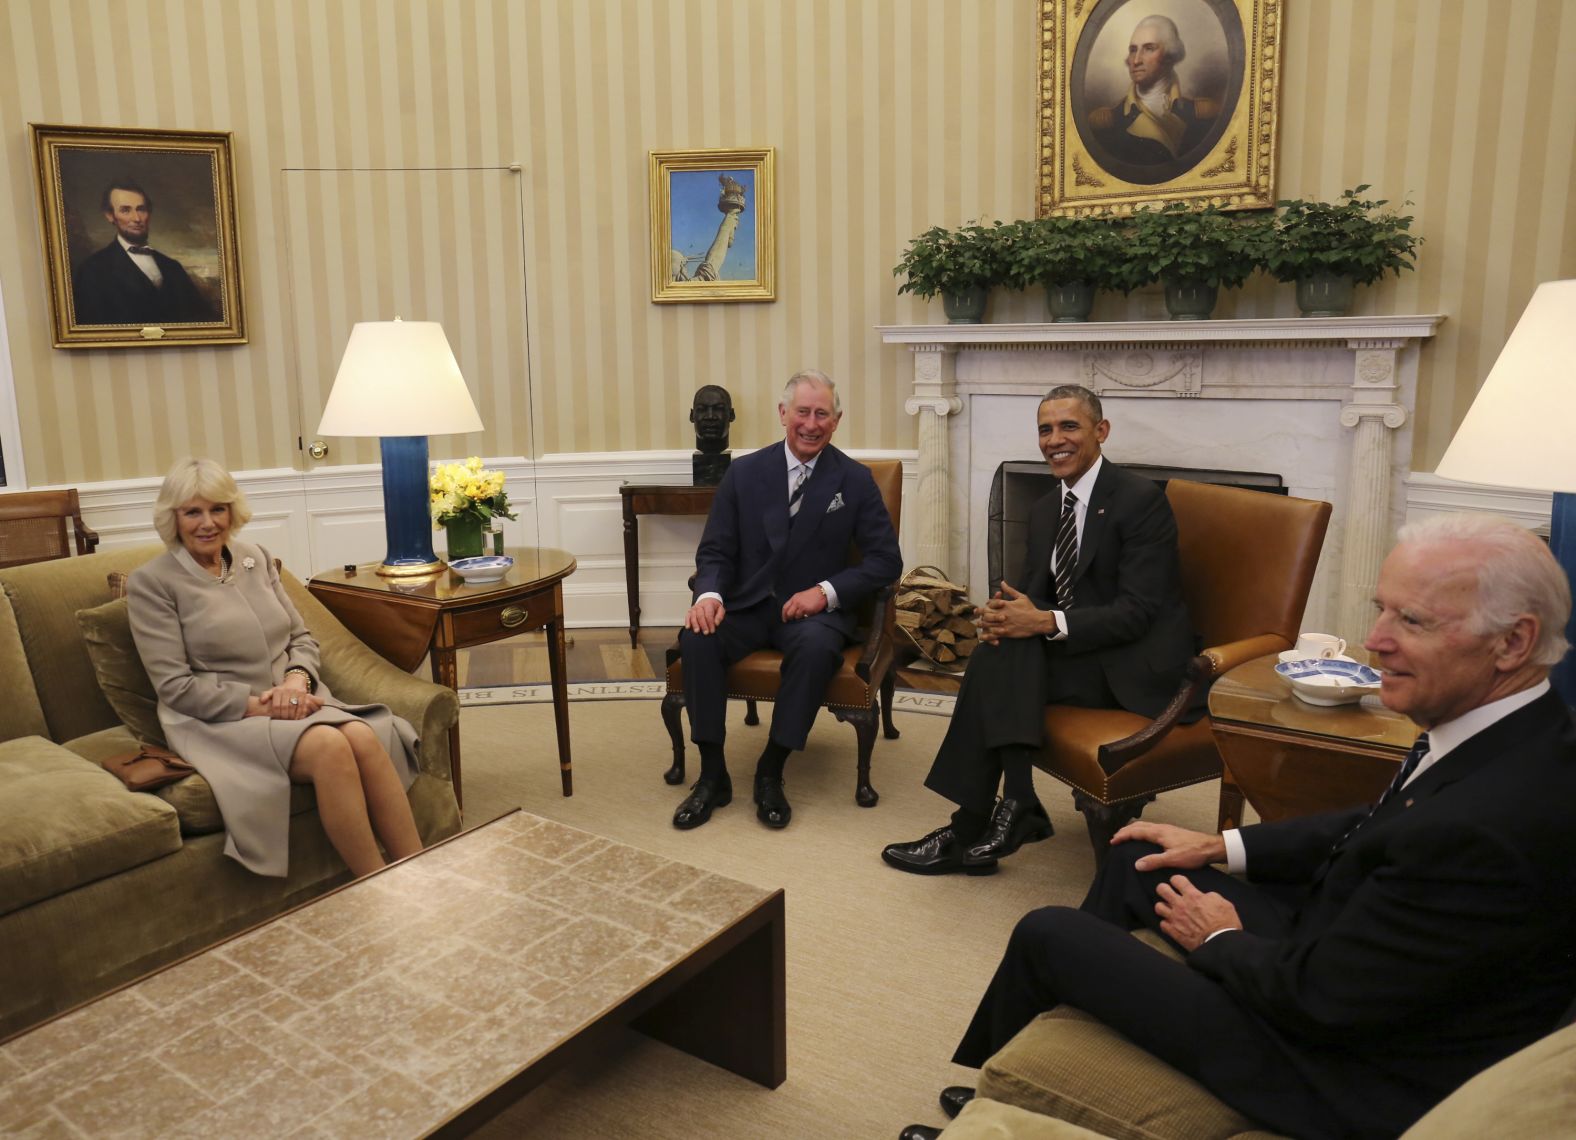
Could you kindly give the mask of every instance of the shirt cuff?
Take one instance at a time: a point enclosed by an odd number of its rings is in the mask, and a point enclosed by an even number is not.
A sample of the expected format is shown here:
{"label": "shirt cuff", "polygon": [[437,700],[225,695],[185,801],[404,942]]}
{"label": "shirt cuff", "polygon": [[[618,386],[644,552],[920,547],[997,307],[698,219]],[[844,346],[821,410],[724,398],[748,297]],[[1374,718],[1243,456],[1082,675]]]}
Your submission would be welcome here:
{"label": "shirt cuff", "polygon": [[712,591],[701,593],[695,600],[696,603],[709,598],[714,599],[720,604],[723,604],[723,599],[719,592]]}
{"label": "shirt cuff", "polygon": [[1210,933],[1203,939],[1203,943],[1207,943],[1215,938],[1219,935],[1227,932],[1239,930],[1241,928],[1233,927],[1225,927]]}
{"label": "shirt cuff", "polygon": [[1227,859],[1227,868],[1230,873],[1240,875],[1246,873],[1246,857],[1245,846],[1242,840],[1238,829],[1228,829],[1222,832],[1222,838],[1226,847]]}
{"label": "shirt cuff", "polygon": [[817,584],[825,594],[827,601],[827,606],[826,608],[828,612],[839,610],[839,600],[835,589],[829,581],[822,581]]}
{"label": "shirt cuff", "polygon": [[1056,626],[1056,632],[1044,634],[1046,640],[1053,641],[1064,640],[1068,636],[1066,622],[1063,612],[1059,610],[1050,611]]}

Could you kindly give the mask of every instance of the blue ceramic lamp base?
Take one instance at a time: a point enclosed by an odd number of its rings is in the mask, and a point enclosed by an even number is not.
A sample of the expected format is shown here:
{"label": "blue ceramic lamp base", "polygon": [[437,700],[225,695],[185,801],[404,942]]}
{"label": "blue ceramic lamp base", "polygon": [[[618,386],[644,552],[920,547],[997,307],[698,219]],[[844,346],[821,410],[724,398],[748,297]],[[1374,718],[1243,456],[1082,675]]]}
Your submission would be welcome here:
{"label": "blue ceramic lamp base", "polygon": [[[1550,549],[1576,590],[1576,494],[1556,492],[1553,496],[1551,519]],[[1572,660],[1576,653],[1567,653],[1566,658],[1551,671],[1551,682],[1556,692],[1568,706],[1576,706],[1576,663]],[[1565,631],[1568,640],[1576,645],[1576,615],[1573,615]]]}
{"label": "blue ceramic lamp base", "polygon": [[437,558],[432,545],[432,527],[429,506],[428,440],[426,436],[381,437],[385,521],[387,553],[377,572],[386,576],[411,576],[437,573],[446,565]]}

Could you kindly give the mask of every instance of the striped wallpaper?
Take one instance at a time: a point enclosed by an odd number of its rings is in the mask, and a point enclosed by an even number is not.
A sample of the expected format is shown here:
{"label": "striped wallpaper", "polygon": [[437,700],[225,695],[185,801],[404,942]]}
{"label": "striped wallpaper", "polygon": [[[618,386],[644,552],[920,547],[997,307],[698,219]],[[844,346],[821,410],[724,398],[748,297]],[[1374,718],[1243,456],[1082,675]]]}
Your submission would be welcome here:
{"label": "striped wallpaper", "polygon": [[[860,448],[912,447],[915,427],[902,408],[910,368],[905,352],[881,346],[873,325],[939,319],[939,307],[897,297],[890,269],[910,235],[932,224],[1029,215],[1035,198],[1035,0],[148,0],[0,0],[0,209],[19,221],[17,240],[0,244],[0,273],[28,478],[36,484],[153,476],[185,452],[211,452],[238,469],[307,467],[296,436],[311,437],[349,322],[401,315],[444,319],[488,426],[478,437],[434,442],[434,452],[504,455],[689,448],[688,396],[702,382],[729,386],[741,411],[733,442],[753,447],[775,436],[774,389],[796,367],[818,365],[844,382],[848,412],[839,441]],[[1576,106],[1576,4],[1568,0],[1285,0],[1279,191],[1326,197],[1364,181],[1381,197],[1412,198],[1425,243],[1418,274],[1359,293],[1360,311],[1441,311],[1450,317],[1423,359],[1415,466],[1431,469],[1537,281],[1576,274],[1572,108]],[[50,347],[27,122],[233,130],[251,344],[234,348],[62,351]],[[660,306],[649,303],[646,153],[652,149],[769,145],[777,150],[777,302]],[[1291,313],[1290,289],[1262,281],[1223,302],[1222,316]],[[1038,296],[993,301],[996,320],[1037,316]],[[371,447],[343,441],[326,462],[371,459]]]}

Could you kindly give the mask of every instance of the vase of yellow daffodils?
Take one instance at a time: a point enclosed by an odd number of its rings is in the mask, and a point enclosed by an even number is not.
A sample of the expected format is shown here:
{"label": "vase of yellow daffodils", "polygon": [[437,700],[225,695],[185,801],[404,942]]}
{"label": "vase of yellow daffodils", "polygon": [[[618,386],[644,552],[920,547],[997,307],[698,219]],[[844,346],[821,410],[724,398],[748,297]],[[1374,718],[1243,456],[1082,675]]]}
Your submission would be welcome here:
{"label": "vase of yellow daffodils", "polygon": [[445,530],[450,561],[484,554],[483,533],[495,517],[514,519],[518,516],[510,509],[502,472],[483,469],[480,458],[472,456],[464,462],[439,465],[430,478],[430,511],[436,528],[441,527]]}

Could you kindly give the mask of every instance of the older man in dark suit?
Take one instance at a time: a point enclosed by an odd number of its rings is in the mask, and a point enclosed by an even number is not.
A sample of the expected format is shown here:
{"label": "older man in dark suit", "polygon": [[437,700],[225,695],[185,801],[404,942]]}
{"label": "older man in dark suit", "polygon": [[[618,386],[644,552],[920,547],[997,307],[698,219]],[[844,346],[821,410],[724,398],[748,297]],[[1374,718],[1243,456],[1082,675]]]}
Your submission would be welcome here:
{"label": "older man in dark suit", "polygon": [[100,204],[103,214],[117,232],[113,241],[80,262],[73,276],[73,302],[75,323],[90,325],[124,324],[157,325],[215,321],[218,317],[178,261],[148,246],[153,214],[153,200],[132,180],[118,179],[106,187]]}
{"label": "older man in dark suit", "polygon": [[[1553,1030],[1576,996],[1576,832],[1569,817],[1576,798],[1576,730],[1546,676],[1565,653],[1571,590],[1543,542],[1514,524],[1481,516],[1442,516],[1406,528],[1380,571],[1374,625],[1365,644],[1382,671],[1382,701],[1426,729],[1377,804],[1206,835],[1156,823],[1134,822],[1120,832],[1081,909],[1039,909],[1022,919],[953,1060],[977,1067],[1040,1012],[1064,1002],[1086,1011],[1190,1076],[1239,1111],[1297,1137],[1394,1137],[1471,1076]],[[1141,925],[1155,928],[1187,956],[1183,963],[1152,951],[1124,933]],[[943,1101],[957,1104],[969,1091],[953,1088]],[[1247,876],[1247,882],[1209,866],[1218,863]]]}
{"label": "older man in dark suit", "polygon": [[1005,580],[981,616],[983,644],[971,656],[947,734],[925,784],[958,805],[950,823],[915,841],[888,845],[882,856],[890,865],[915,874],[988,873],[1024,843],[1049,837],[1052,825],[1034,792],[1031,769],[1043,742],[1045,706],[1050,703],[1122,709],[1157,716],[1177,690],[1194,642],[1180,588],[1176,525],[1167,500],[1157,483],[1104,460],[1100,449],[1111,429],[1097,396],[1078,384],[1053,388],[1038,405],[1039,447],[1061,486],[1031,507],[1026,557],[1017,587]]}
{"label": "older man in dark suit", "polygon": [[[769,827],[786,827],[792,812],[781,782],[787,753],[802,749],[830,680],[840,666],[843,648],[855,633],[855,612],[860,602],[899,577],[901,558],[893,525],[869,470],[830,445],[842,413],[834,382],[820,372],[806,370],[789,379],[777,411],[787,434],[783,445],[764,448],[732,462],[719,487],[697,553],[696,597],[680,632],[685,696],[693,739],[701,754],[701,775],[672,818],[680,830],[700,826],[732,797],[724,753],[727,667],[749,653],[767,646],[782,651],[781,682],[766,747],[756,765],[754,795],[758,818]],[[851,542],[857,545],[862,559],[854,566],[847,561]]]}

